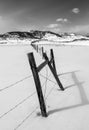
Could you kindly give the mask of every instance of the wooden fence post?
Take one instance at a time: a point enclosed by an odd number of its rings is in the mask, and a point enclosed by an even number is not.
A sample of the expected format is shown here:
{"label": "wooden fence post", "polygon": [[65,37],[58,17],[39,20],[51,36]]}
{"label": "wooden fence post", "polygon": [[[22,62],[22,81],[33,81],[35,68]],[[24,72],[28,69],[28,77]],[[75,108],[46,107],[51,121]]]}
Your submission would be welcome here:
{"label": "wooden fence post", "polygon": [[46,107],[45,104],[43,95],[41,87],[40,79],[39,78],[38,71],[36,65],[36,64],[33,53],[29,53],[28,56],[29,61],[33,75],[36,87],[38,97],[41,111],[41,113],[43,117],[47,117]]}
{"label": "wooden fence post", "polygon": [[50,50],[51,55],[50,53],[52,61],[52,65],[56,73],[57,73],[56,68],[54,57],[53,49]]}
{"label": "wooden fence post", "polygon": [[45,52],[43,55],[46,61],[48,61],[48,65],[50,69],[56,80],[58,84],[62,91],[64,91],[63,85],[62,85],[60,81],[54,68],[51,64],[51,63],[48,58]]}

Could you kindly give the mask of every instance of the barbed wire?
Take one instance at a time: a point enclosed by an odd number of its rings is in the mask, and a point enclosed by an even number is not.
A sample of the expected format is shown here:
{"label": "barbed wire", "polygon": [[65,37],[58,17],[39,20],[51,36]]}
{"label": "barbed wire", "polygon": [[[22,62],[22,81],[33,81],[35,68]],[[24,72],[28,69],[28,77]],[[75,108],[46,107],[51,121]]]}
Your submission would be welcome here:
{"label": "barbed wire", "polygon": [[[26,120],[30,118],[30,116],[39,108],[39,104],[26,118],[13,130],[17,130]],[[48,94],[47,95],[45,99],[45,102],[49,96],[52,92],[55,87],[52,87]],[[55,86],[55,85],[54,84],[54,86]]]}
{"label": "barbed wire", "polygon": [[59,85],[56,83],[52,80],[47,77],[45,77],[44,75],[40,74],[40,76],[46,79],[47,78],[47,80],[48,80],[56,85]]}
{"label": "barbed wire", "polygon": [[18,81],[17,81],[14,83],[1,89],[0,88],[0,92],[4,91],[5,90],[15,86],[17,84],[27,79],[32,77],[32,75],[30,75],[26,77]]}
{"label": "barbed wire", "polygon": [[[30,119],[30,116],[39,108],[39,104],[25,119],[23,119],[23,121],[13,130],[17,130],[29,117]],[[44,86],[46,81],[42,84],[42,88]],[[35,93],[36,93],[36,92],[35,91]]]}
{"label": "barbed wire", "polygon": [[24,119],[16,128],[13,129],[16,130],[26,121],[26,120],[30,118],[33,113],[40,107],[38,105],[29,115],[25,118]]}
{"label": "barbed wire", "polygon": [[46,101],[47,99],[53,90],[54,89],[56,88],[54,87],[53,86],[47,95],[45,99]]}
{"label": "barbed wire", "polygon": [[[37,109],[38,108],[40,107],[38,105],[28,116],[24,119],[23,120],[14,130],[17,130],[29,117],[30,119],[30,117]],[[43,84],[42,85],[42,89],[44,85],[45,85],[44,97],[46,93],[47,83],[47,78]],[[46,68],[46,78],[48,75],[48,70]],[[46,100],[45,99],[45,101],[46,101]]]}
{"label": "barbed wire", "polygon": [[[56,83],[48,78],[48,71],[46,67],[46,77],[41,74],[39,75],[45,78],[46,79],[44,83],[42,84],[42,88],[45,84],[44,94],[45,100],[45,102],[53,90],[54,88],[53,86],[45,98],[47,87],[47,82],[48,80],[55,84],[56,86]],[[24,103],[26,101],[36,93],[36,91],[34,91],[34,92],[23,100],[12,108],[0,116],[0,119],[15,109],[20,105]],[[30,118],[33,113],[40,107],[38,106],[27,116],[18,124],[16,128],[13,129],[16,130],[26,121],[26,120]],[[0,92],[12,87],[21,82],[33,76],[31,75],[30,75],[26,77],[8,86],[4,88],[0,89]]]}
{"label": "barbed wire", "polygon": [[[31,97],[35,94],[36,94],[36,89],[33,93],[20,102],[12,108],[0,116],[0,119],[15,109],[20,105],[22,104]],[[43,88],[45,84],[45,81],[42,85]]]}
{"label": "barbed wire", "polygon": [[33,92],[32,94],[27,97],[19,103],[9,110],[0,116],[0,119],[15,109],[20,105],[22,104],[35,94],[37,92]]}

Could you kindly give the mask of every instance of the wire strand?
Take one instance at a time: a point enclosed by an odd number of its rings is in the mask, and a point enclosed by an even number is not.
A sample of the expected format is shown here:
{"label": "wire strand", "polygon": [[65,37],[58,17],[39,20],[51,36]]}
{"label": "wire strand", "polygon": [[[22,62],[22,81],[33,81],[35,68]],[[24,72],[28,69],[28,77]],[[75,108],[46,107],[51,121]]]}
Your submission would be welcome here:
{"label": "wire strand", "polygon": [[[30,116],[40,107],[38,106],[25,118],[14,130],[17,130],[26,120],[30,118]],[[53,90],[54,88],[53,86],[47,95],[45,99],[45,102]]]}
{"label": "wire strand", "polygon": [[0,119],[15,109],[20,105],[22,104],[35,94],[37,92],[33,92],[30,96],[27,97],[19,103],[9,110],[0,116]]}
{"label": "wire strand", "polygon": [[32,77],[32,75],[28,76],[12,84],[8,86],[1,89],[0,88],[0,92],[4,91],[5,90],[15,86],[17,84],[27,79]]}
{"label": "wire strand", "polygon": [[47,95],[45,99],[46,101],[47,99],[53,90],[54,88],[53,86]]}
{"label": "wire strand", "polygon": [[[36,94],[36,91],[34,91],[34,92],[23,100],[12,108],[0,116],[0,119],[15,109],[20,105],[22,104],[31,97],[35,94]],[[45,81],[42,85],[43,88],[45,84]]]}
{"label": "wire strand", "polygon": [[[37,109],[38,108],[40,107],[38,106],[25,118],[14,130],[16,130],[28,119]],[[42,87],[44,87],[46,80],[42,85]]]}
{"label": "wire strand", "polygon": [[17,130],[26,120],[30,118],[30,117],[39,107],[38,105],[29,115],[25,118],[24,119],[14,130]]}
{"label": "wire strand", "polygon": [[47,78],[47,80],[48,80],[53,83],[57,85],[57,83],[56,83],[47,77],[45,77],[44,75],[40,74],[40,76],[46,79]]}

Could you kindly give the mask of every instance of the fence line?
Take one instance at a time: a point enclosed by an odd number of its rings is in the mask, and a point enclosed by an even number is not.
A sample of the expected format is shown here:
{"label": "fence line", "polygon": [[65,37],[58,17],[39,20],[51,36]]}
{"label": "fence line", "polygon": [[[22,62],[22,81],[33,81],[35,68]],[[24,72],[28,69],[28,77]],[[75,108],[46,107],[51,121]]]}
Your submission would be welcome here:
{"label": "fence line", "polygon": [[[45,98],[45,94],[46,96],[47,82],[48,80],[52,82],[53,84],[54,82],[54,86],[58,84],[48,78],[48,71],[46,67],[46,76],[43,76],[41,73],[40,76],[46,79],[42,86],[42,88],[45,84],[44,96],[45,100],[45,103],[47,99],[53,90],[54,88],[53,86],[49,92]],[[34,91],[34,92],[20,102],[9,110],[0,116],[0,119],[7,115],[8,114],[22,104],[30,98],[35,94],[36,94],[36,91]],[[12,87],[21,82],[22,82],[27,79],[32,77],[32,75],[30,75],[26,77],[10,85],[5,87],[5,88],[0,89],[0,93],[1,92]],[[30,118],[30,116],[39,108],[39,104],[31,113],[20,122],[20,124],[18,124],[16,128],[13,129],[16,130],[26,121],[26,120]],[[40,46],[36,45],[31,44],[34,49],[43,57],[43,53],[44,51],[43,47],[38,47]]]}
{"label": "fence line", "polygon": [[[45,103],[47,99],[54,89],[56,87],[54,86],[58,84],[48,78],[48,70],[46,68],[46,76],[43,76],[41,73],[40,76],[46,79],[45,82],[45,86],[44,95],[45,101]],[[37,52],[43,57],[43,51],[44,53],[43,47],[40,47],[36,44],[31,44],[32,46],[36,51]],[[36,110],[39,106],[37,106],[27,117],[23,119],[23,121],[13,130],[17,130],[26,120],[30,118],[30,117]],[[54,85],[48,93],[46,97],[45,96],[46,95],[47,83],[48,80],[52,82],[53,84],[54,82]],[[43,83],[43,85],[44,85],[44,84]],[[60,88],[60,90],[61,90],[61,89]]]}
{"label": "fence line", "polygon": [[39,53],[42,57],[43,59],[43,55],[44,49],[41,45],[41,48],[39,45],[35,44],[31,44],[34,49],[35,49],[37,53]]}

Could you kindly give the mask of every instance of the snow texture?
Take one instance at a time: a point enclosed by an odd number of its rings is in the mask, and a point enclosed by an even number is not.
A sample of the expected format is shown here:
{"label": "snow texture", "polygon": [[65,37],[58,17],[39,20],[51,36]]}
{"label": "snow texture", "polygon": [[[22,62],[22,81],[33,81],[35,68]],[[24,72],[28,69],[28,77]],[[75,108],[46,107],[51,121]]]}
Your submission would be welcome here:
{"label": "snow texture", "polygon": [[[54,52],[56,66],[59,77],[65,89],[65,91],[61,91],[50,71],[48,67],[46,66],[42,71],[40,75],[40,76],[42,87],[43,92],[46,98],[46,104],[48,116],[47,118],[43,118],[40,114],[40,110],[34,82],[31,71],[27,56],[28,53],[33,52],[36,60],[37,66],[41,63],[43,62],[43,60],[41,56],[33,49],[31,45],[22,45],[16,43],[15,46],[9,45],[1,45],[0,48],[0,130],[56,130],[88,130],[89,128],[89,47],[87,46],[73,46],[72,42],[70,46],[62,46],[58,45],[56,46],[47,44],[43,45],[44,44],[39,44],[39,47],[43,46],[47,54],[49,55],[50,49],[52,48]],[[89,44],[89,42],[88,41],[84,41],[84,45]],[[77,41],[79,45],[81,43]],[[48,78],[45,79],[44,76]]]}

